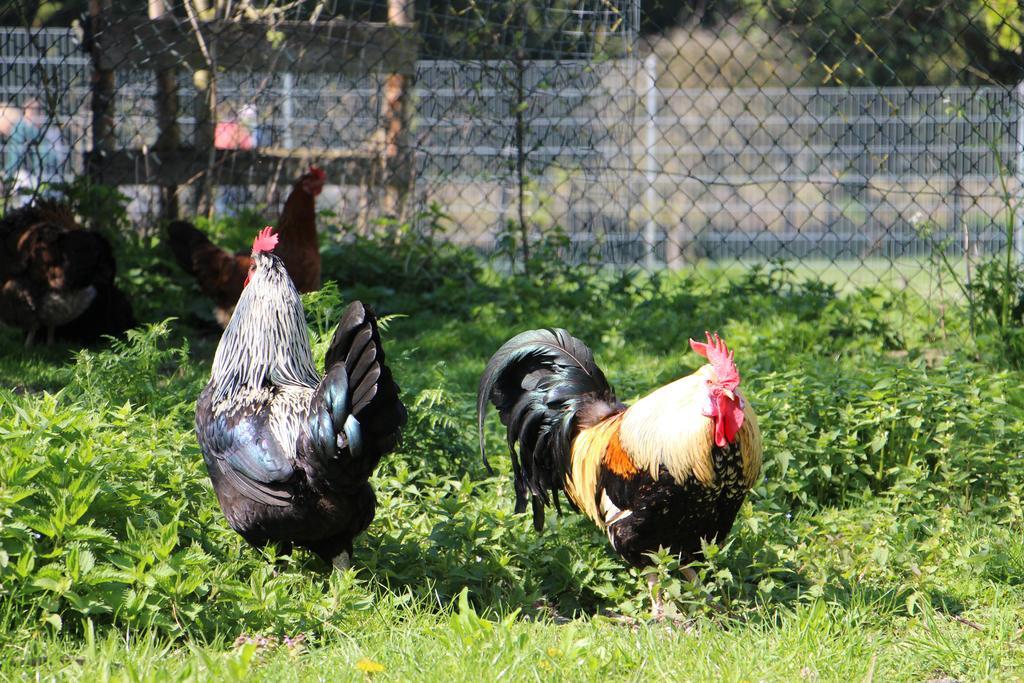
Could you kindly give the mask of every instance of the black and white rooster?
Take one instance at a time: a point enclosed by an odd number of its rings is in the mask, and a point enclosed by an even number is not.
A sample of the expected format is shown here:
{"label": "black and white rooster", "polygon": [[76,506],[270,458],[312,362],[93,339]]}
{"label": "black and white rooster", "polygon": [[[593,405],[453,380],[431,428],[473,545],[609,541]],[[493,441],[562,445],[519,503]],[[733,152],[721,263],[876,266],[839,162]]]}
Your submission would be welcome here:
{"label": "black and white rooster", "polygon": [[376,500],[368,480],[382,456],[394,448],[408,416],[386,361],[374,315],[360,301],[353,302],[344,313],[325,356],[325,376],[321,379],[314,366],[301,299],[280,258],[272,253],[279,239],[266,227],[254,241],[250,268],[245,288],[216,351],[210,380],[197,401],[196,433],[221,508],[232,528],[256,547],[275,544],[284,553],[294,544],[308,549],[341,570],[350,566],[354,537],[367,528],[374,516]]}

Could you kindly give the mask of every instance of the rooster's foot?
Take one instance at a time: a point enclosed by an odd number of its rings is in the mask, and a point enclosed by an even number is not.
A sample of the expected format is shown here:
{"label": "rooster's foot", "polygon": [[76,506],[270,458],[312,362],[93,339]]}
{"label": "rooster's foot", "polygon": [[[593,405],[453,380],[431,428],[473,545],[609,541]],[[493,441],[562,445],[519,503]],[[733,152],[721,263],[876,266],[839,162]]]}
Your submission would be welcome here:
{"label": "rooster's foot", "polygon": [[665,619],[664,602],[660,590],[657,586],[658,578],[657,573],[653,572],[647,574],[647,578],[652,604],[652,619],[659,622]]}
{"label": "rooster's foot", "polygon": [[351,556],[347,551],[342,551],[341,553],[333,558],[332,563],[333,567],[339,571],[344,572],[351,568],[352,565],[351,560]]}

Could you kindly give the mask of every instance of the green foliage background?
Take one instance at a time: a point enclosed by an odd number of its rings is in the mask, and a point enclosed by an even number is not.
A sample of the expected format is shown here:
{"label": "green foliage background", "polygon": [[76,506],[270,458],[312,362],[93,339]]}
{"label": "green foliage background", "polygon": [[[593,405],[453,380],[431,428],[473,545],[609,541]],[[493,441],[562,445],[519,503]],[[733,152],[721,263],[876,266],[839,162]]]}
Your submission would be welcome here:
{"label": "green foliage background", "polygon": [[[787,67],[778,74],[797,73],[800,80],[777,85],[906,85],[999,84],[1014,85],[1022,79],[1022,16],[1017,0],[968,0],[927,3],[886,0],[641,0],[641,31],[647,36],[671,35],[673,31],[702,29],[718,35],[769,32],[773,48],[782,50]],[[472,59],[513,58],[521,48],[523,57],[567,58],[618,49],[605,44],[607,26],[586,23],[598,5],[561,0],[502,0],[482,3],[471,0],[416,0],[414,4],[423,58]],[[373,0],[321,3],[310,1],[285,3],[269,0],[242,4],[259,9],[277,7],[278,15],[297,20],[338,17],[371,21],[387,21],[387,2]],[[15,26],[66,26],[88,14],[87,0],[15,0],[0,9],[0,24]],[[147,4],[139,0],[115,0],[112,4],[116,16],[131,16],[144,12]],[[601,7],[613,18],[629,20],[620,3],[611,2]],[[223,16],[239,4],[202,2]],[[171,2],[170,12],[183,19],[186,15],[183,2]],[[678,48],[684,54],[687,40],[681,36]],[[730,71],[730,64],[719,64],[721,75]],[[736,85],[718,80],[708,86]]]}
{"label": "green foliage background", "polygon": [[[84,350],[63,348],[23,350],[14,330],[0,330],[0,643],[9,655],[0,670],[9,675],[164,677],[283,678],[314,676],[470,679],[492,666],[513,678],[627,678],[638,668],[657,678],[840,678],[1008,677],[1024,675],[1021,614],[1024,607],[1024,510],[1021,505],[1024,402],[1020,370],[990,342],[959,347],[945,336],[967,326],[956,311],[941,311],[907,293],[877,287],[844,292],[778,264],[753,269],[737,281],[712,270],[655,275],[567,267],[540,249],[530,278],[502,274],[467,253],[382,223],[377,235],[325,245],[325,273],[343,283],[305,298],[315,354],[321,358],[344,303],[358,296],[386,315],[385,344],[411,414],[401,448],[377,472],[378,517],[356,544],[355,571],[334,574],[307,553],[278,558],[249,549],[227,526],[216,505],[192,431],[194,400],[206,380],[217,336],[194,286],[172,266],[158,236],[120,240],[121,278],[150,324],[115,342]],[[496,417],[488,421],[487,446],[498,473],[487,474],[476,451],[473,401],[478,377],[490,353],[518,330],[562,324],[587,341],[626,402],[697,367],[685,339],[717,329],[737,351],[746,392],[758,411],[767,449],[764,476],[743,508],[733,534],[699,566],[700,585],[682,582],[673,558],[660,557],[659,577],[676,621],[648,626],[646,581],[616,558],[594,526],[575,514],[553,515],[544,533],[535,535],[526,516],[513,515],[504,439]],[[251,232],[246,217],[205,226],[231,247]]]}

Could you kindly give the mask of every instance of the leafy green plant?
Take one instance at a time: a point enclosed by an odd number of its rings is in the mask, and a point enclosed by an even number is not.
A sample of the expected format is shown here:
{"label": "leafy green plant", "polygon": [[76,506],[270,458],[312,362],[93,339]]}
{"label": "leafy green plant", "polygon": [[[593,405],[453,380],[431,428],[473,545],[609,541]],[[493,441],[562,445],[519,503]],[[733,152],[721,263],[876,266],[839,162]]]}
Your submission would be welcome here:
{"label": "leafy green plant", "polygon": [[172,410],[180,406],[179,392],[184,387],[193,388],[194,384],[186,383],[184,370],[190,367],[189,341],[183,339],[178,347],[170,343],[171,324],[174,319],[170,319],[129,331],[124,340],[112,340],[108,348],[96,351],[84,349],[75,354],[75,369],[70,389],[79,394],[87,401],[124,403],[157,411]]}
{"label": "leafy green plant", "polygon": [[[839,677],[863,678],[864,651],[879,652],[879,672],[928,676],[937,667],[984,679],[977,652],[996,670],[1015,650],[1018,569],[1024,516],[1019,489],[1024,408],[1021,375],[947,345],[932,330],[934,318],[904,313],[924,303],[882,286],[843,292],[775,263],[738,278],[688,272],[657,274],[577,269],[514,277],[475,264],[453,278],[432,266],[406,277],[389,257],[418,251],[393,235],[349,241],[354,267],[380,268],[369,284],[356,278],[303,297],[315,356],[322,357],[345,304],[357,295],[383,312],[385,345],[410,415],[402,443],[373,476],[378,506],[375,522],[356,542],[354,571],[330,574],[320,561],[299,550],[285,558],[248,548],[221,516],[193,434],[194,401],[206,380],[215,341],[176,319],[141,327],[124,341],[69,356],[63,347],[25,354],[17,334],[0,334],[0,640],[12,655],[0,671],[36,670],[97,678],[105,671],[168,671],[170,676],[281,677],[310,674],[415,678],[427,661],[432,673],[460,678],[496,665],[516,676],[614,677],[653,663],[665,678],[686,669],[711,678],[727,670],[764,678],[799,678],[802,666]],[[694,585],[680,577],[679,559],[660,554],[654,566],[676,622],[652,626],[645,573],[625,566],[593,523],[570,510],[550,514],[544,533],[534,533],[528,515],[515,515],[504,436],[495,418],[484,429],[493,475],[480,462],[474,426],[476,384],[489,352],[523,328],[563,325],[588,342],[620,395],[627,402],[696,368],[685,338],[717,329],[737,351],[746,395],[758,412],[765,441],[764,476],[743,506],[730,537],[707,547]],[[720,656],[711,663],[692,653],[693,631]],[[300,637],[304,650],[260,645]],[[952,619],[959,614],[985,625],[985,634]],[[765,649],[764,661],[751,662],[751,642]],[[949,653],[950,643],[971,652],[972,659]],[[153,268],[168,267],[165,254],[155,253]]]}
{"label": "leafy green plant", "polygon": [[95,183],[87,176],[79,176],[69,183],[58,186],[58,190],[67,200],[87,225],[101,230],[108,238],[116,240],[124,238],[129,222],[127,211],[128,198],[115,187]]}
{"label": "leafy green plant", "polygon": [[[1021,395],[1006,376],[956,362],[940,370],[931,370],[920,360],[908,365],[890,363],[858,368],[857,374],[820,364],[807,365],[805,370],[756,377],[750,392],[758,397],[765,431],[782,446],[769,453],[765,471],[767,487],[782,503],[822,505],[850,502],[867,492],[877,493],[915,481],[915,490],[958,491],[968,497],[1006,495],[1013,489],[990,477],[1002,453],[1014,450],[1019,428],[1006,423],[1006,414],[1022,410]],[[826,402],[815,399],[825,395],[832,397]],[[781,404],[774,399],[787,396]],[[1006,462],[1012,472],[1017,466]]]}
{"label": "leafy green plant", "polygon": [[980,351],[988,357],[1000,359],[1017,368],[1024,366],[1024,266],[1016,262],[1007,264],[996,259],[979,264],[972,281],[967,287],[976,325],[976,340]]}
{"label": "leafy green plant", "polygon": [[[977,248],[972,243],[971,220],[957,215],[957,229],[962,235],[942,235],[940,228],[929,218],[917,213],[910,221],[919,235],[931,242],[931,258],[941,280],[942,275],[947,275],[958,291],[967,307],[968,331],[972,341],[991,358],[1009,362],[1018,368],[1022,363],[1019,313],[1024,272],[1020,264],[1020,245],[1016,238],[1022,208],[1018,194],[1013,186],[1016,163],[1009,159],[1005,159],[999,141],[970,121],[964,104],[947,105],[947,113],[960,120],[960,125],[970,125],[970,132],[992,154],[996,173],[995,188],[1003,208],[998,218],[1003,240],[998,252],[980,259],[974,254]],[[950,253],[954,241],[960,242],[963,262],[962,268],[957,266]]]}
{"label": "leafy green plant", "polygon": [[448,219],[439,206],[432,204],[429,209],[409,222],[399,222],[390,218],[381,218],[374,223],[369,235],[358,234],[342,225],[332,233],[337,237],[328,241],[322,252],[322,268],[325,278],[334,279],[342,286],[378,287],[387,292],[404,291],[433,291],[447,282],[455,281],[463,288],[479,271],[478,259],[471,251],[443,239]]}

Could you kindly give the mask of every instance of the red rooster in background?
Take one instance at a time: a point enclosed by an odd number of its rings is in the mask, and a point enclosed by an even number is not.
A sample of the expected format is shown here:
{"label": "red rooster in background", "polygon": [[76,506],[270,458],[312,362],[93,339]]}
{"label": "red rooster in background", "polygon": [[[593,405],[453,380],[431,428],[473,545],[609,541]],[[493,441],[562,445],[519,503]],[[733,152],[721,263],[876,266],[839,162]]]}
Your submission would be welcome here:
{"label": "red rooster in background", "polygon": [[374,516],[376,501],[368,480],[382,456],[393,449],[408,415],[388,367],[374,315],[358,301],[352,303],[342,316],[325,356],[325,376],[320,377],[314,366],[301,298],[280,257],[272,253],[279,239],[266,228],[254,241],[248,280],[216,351],[210,380],[198,399],[196,414],[197,437],[222,511],[233,528],[255,547],[273,543],[286,552],[293,544],[306,547],[334,566],[345,569],[351,561],[353,538],[367,527]]}
{"label": "red rooster in background", "polygon": [[[247,253],[233,254],[213,244],[205,234],[186,221],[174,221],[168,225],[169,244],[178,264],[196,279],[203,294],[215,301],[215,315],[221,326],[225,326],[242,292],[252,261]],[[326,172],[315,166],[310,166],[310,170],[296,181],[286,201],[278,224],[277,233],[282,242],[277,254],[282,259],[299,292],[315,291],[321,287],[321,262],[316,227],[315,199],[321,192],[326,180]]]}
{"label": "red rooster in background", "polygon": [[[545,505],[556,502],[560,490],[607,534],[614,550],[634,567],[649,564],[647,554],[664,547],[687,563],[701,555],[701,541],[721,540],[728,534],[748,490],[753,486],[761,469],[762,445],[754,411],[739,391],[740,377],[731,353],[720,338],[708,334],[707,344],[690,340],[692,349],[710,361],[695,372],[652,392],[628,407],[619,402],[588,347],[563,329],[525,331],[505,343],[491,358],[480,381],[478,396],[478,427],[482,455],[484,418],[488,399],[495,405],[506,428],[513,468],[517,512],[525,511],[527,496],[531,499],[535,528],[542,529]],[[652,596],[656,617],[662,614],[661,596]]]}

